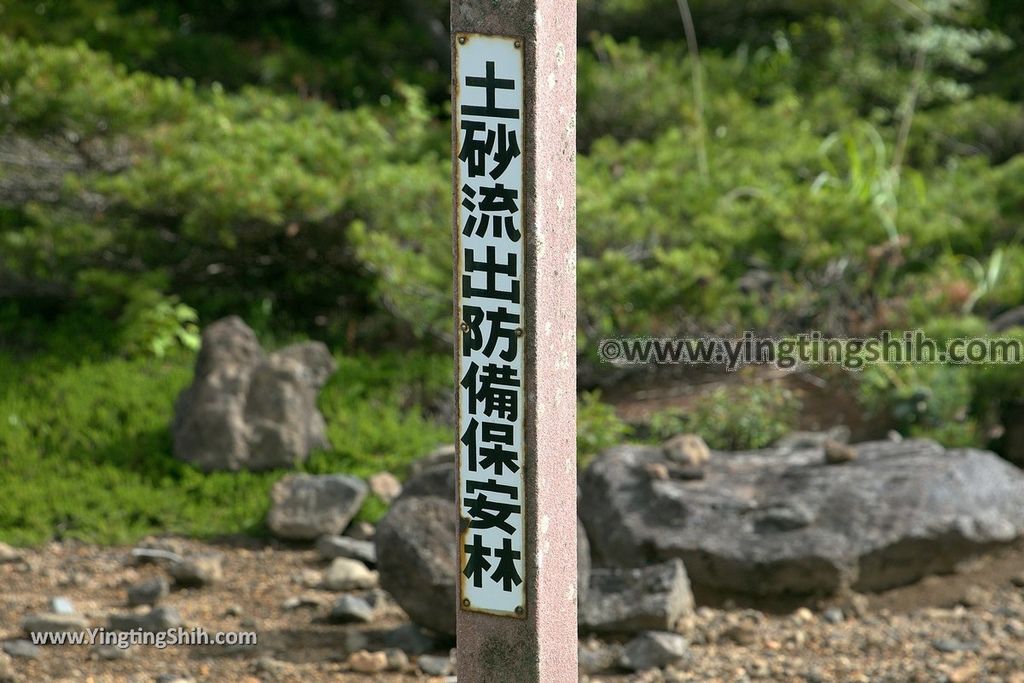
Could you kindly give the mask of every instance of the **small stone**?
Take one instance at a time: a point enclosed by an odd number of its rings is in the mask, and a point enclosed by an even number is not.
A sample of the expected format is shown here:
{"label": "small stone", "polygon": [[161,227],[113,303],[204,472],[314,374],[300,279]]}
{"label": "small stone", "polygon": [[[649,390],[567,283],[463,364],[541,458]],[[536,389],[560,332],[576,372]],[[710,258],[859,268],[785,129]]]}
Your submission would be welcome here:
{"label": "small stone", "polygon": [[228,606],[225,610],[224,614],[228,617],[238,617],[243,616],[244,612],[241,606],[236,604]]}
{"label": "small stone", "polygon": [[367,481],[370,492],[382,500],[386,503],[390,503],[396,499],[402,492],[402,484],[394,475],[388,472],[379,472],[370,476]]}
{"label": "small stone", "polygon": [[125,631],[140,630],[146,632],[157,632],[171,630],[182,626],[183,622],[179,613],[175,608],[164,606],[152,608],[149,612],[141,614],[133,613],[109,615],[108,626],[111,631]]}
{"label": "small stone", "polygon": [[723,639],[728,640],[745,647],[753,645],[758,641],[758,633],[756,628],[748,624],[738,624],[727,629],[720,635]]}
{"label": "small stone", "polygon": [[376,527],[372,524],[365,521],[353,521],[345,532],[345,536],[358,540],[373,541],[376,531]]}
{"label": "small stone", "polygon": [[1020,573],[1011,578],[1011,583],[1015,586],[1020,588],[1024,588],[1024,573]]}
{"label": "small stone", "polygon": [[622,655],[622,646],[617,644],[607,644],[595,639],[585,643],[580,643],[578,650],[578,665],[580,673],[590,675],[597,674],[611,670],[616,667]]}
{"label": "small stone", "polygon": [[33,614],[28,616],[23,620],[22,625],[24,632],[29,634],[39,633],[76,632],[88,630],[89,622],[82,616],[74,614]]}
{"label": "small stone", "polygon": [[435,638],[413,623],[406,623],[383,634],[382,641],[386,647],[400,649],[409,655],[415,656],[427,653],[435,649],[436,643]]}
{"label": "small stone", "polygon": [[72,615],[76,614],[74,606],[70,599],[62,596],[51,598],[50,603],[50,612],[59,615]]}
{"label": "small stone", "polygon": [[695,434],[679,434],[666,441],[662,446],[666,457],[673,462],[693,467],[703,467],[710,459],[710,450],[702,438]]}
{"label": "small stone", "polygon": [[623,668],[635,671],[666,667],[678,661],[687,655],[689,647],[688,641],[682,636],[676,633],[664,632],[646,632],[637,636],[624,646],[620,662]]}
{"label": "small stone", "polygon": [[979,643],[972,641],[963,641],[951,638],[939,638],[932,641],[932,646],[937,650],[944,653],[967,652],[976,652],[980,647]]}
{"label": "small stone", "polygon": [[164,674],[159,676],[155,680],[156,683],[195,683],[195,680],[189,677],[176,674]]}
{"label": "small stone", "polygon": [[845,619],[845,616],[841,608],[833,607],[827,609],[823,612],[822,617],[826,622],[833,625],[842,623]]}
{"label": "small stone", "polygon": [[857,455],[855,449],[847,444],[831,439],[827,439],[824,444],[824,457],[826,464],[835,465],[847,463],[856,459]]}
{"label": "small stone", "polygon": [[17,562],[21,560],[22,554],[11,546],[4,543],[0,543],[0,565]]}
{"label": "small stone", "polygon": [[288,598],[281,603],[281,608],[288,611],[300,608],[318,608],[324,604],[324,600],[315,595],[302,595]]}
{"label": "small stone", "polygon": [[969,663],[956,668],[949,672],[947,676],[948,683],[969,683],[977,679],[979,672],[978,664],[973,663]]}
{"label": "small stone", "polygon": [[987,604],[990,599],[990,594],[979,586],[970,586],[965,591],[959,603],[967,607],[977,607]]}
{"label": "small stone", "polygon": [[421,671],[429,675],[436,676],[445,676],[451,673],[452,665],[451,661],[449,657],[434,655],[425,655],[418,656],[417,665]]}
{"label": "small stone", "polygon": [[388,660],[387,655],[383,652],[370,652],[366,650],[360,650],[353,653],[347,658],[346,662],[350,669],[358,673],[371,674],[379,673],[385,671],[388,666]]}
{"label": "small stone", "polygon": [[208,553],[187,558],[180,561],[169,564],[168,571],[177,586],[198,588],[218,582],[223,579],[223,570],[222,566],[223,556],[219,553]]}
{"label": "small stone", "polygon": [[115,645],[100,644],[95,646],[91,649],[90,658],[107,661],[124,659],[131,655],[131,648],[122,648]]}
{"label": "small stone", "polygon": [[254,670],[258,673],[264,673],[273,676],[279,676],[289,667],[286,663],[275,659],[269,656],[265,656],[257,660],[254,665]]}
{"label": "small stone", "polygon": [[2,651],[13,658],[32,659],[38,659],[41,654],[40,648],[28,640],[20,639],[7,641],[2,644]]}
{"label": "small stone", "polygon": [[18,678],[15,672],[13,662],[11,657],[1,651],[0,652],[0,683],[16,683]]}
{"label": "small stone", "polygon": [[654,462],[652,463],[644,464],[644,469],[651,479],[665,481],[670,478],[668,467],[664,463]]}
{"label": "small stone", "polygon": [[815,619],[814,615],[811,610],[805,607],[800,607],[793,614],[794,619],[799,623],[804,623],[804,624],[813,622]]}
{"label": "small stone", "polygon": [[334,591],[363,590],[378,586],[378,577],[377,572],[369,570],[362,562],[347,558],[336,558],[325,572],[321,585],[324,589]]}
{"label": "small stone", "polygon": [[161,599],[168,595],[169,591],[169,583],[165,577],[158,576],[127,587],[127,600],[128,606],[133,607],[145,605],[150,606],[156,605]]}
{"label": "small stone", "polygon": [[360,540],[346,536],[328,535],[319,537],[316,543],[317,550],[324,559],[332,560],[341,557],[358,560],[370,566],[375,565],[377,560],[376,548],[373,542],[365,540]]}
{"label": "small stone", "polygon": [[405,652],[397,648],[389,648],[384,651],[388,662],[387,669],[393,671],[403,671],[409,666],[409,659]]}
{"label": "small stone", "polygon": [[370,622],[374,615],[374,609],[366,599],[352,595],[343,595],[335,602],[331,609],[328,619],[331,623],[341,624]]}

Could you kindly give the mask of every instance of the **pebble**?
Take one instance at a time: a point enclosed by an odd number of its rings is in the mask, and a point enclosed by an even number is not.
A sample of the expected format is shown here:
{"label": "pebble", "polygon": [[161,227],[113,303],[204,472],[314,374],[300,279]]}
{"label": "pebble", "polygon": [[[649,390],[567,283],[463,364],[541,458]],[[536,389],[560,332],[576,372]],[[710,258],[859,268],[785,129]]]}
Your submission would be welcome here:
{"label": "pebble", "polygon": [[26,659],[38,659],[41,654],[41,649],[28,640],[20,639],[15,640],[5,641],[0,647],[2,651],[11,657]]}
{"label": "pebble", "polygon": [[826,463],[832,465],[844,464],[855,460],[857,456],[856,450],[852,447],[848,445],[832,439],[827,439],[824,444],[824,458]]}
{"label": "pebble", "polygon": [[367,481],[370,492],[385,502],[390,504],[402,493],[402,484],[394,475],[388,472],[379,472],[370,476]]}
{"label": "pebble", "polygon": [[112,645],[101,644],[94,646],[91,650],[90,657],[94,659],[104,660],[108,661],[124,659],[130,656],[131,652],[131,648],[122,648]]}
{"label": "pebble", "polygon": [[288,611],[300,608],[317,608],[323,605],[325,601],[319,595],[305,595],[289,597],[281,603],[281,608]]}
{"label": "pebble", "polygon": [[353,653],[347,658],[346,662],[350,669],[358,673],[371,674],[379,673],[385,671],[388,667],[388,659],[385,652],[372,652],[365,650],[360,650]]}
{"label": "pebble", "polygon": [[108,619],[108,626],[111,631],[126,631],[139,630],[147,632],[154,632],[165,631],[183,626],[183,621],[177,609],[170,607],[163,606],[153,608],[147,612],[140,613],[111,614]]}
{"label": "pebble", "polygon": [[444,676],[451,673],[452,665],[450,658],[445,656],[433,655],[429,655],[425,654],[418,657],[417,664],[420,670],[429,675],[436,676]]}
{"label": "pebble", "polygon": [[11,546],[4,543],[0,543],[0,564],[15,563],[22,559],[21,553]]}
{"label": "pebble", "polygon": [[409,658],[403,650],[396,648],[389,648],[384,651],[387,658],[388,666],[388,670],[397,671],[404,671],[409,665]]}
{"label": "pebble", "polygon": [[371,541],[354,539],[346,536],[326,535],[319,538],[316,543],[317,550],[323,559],[332,560],[338,558],[347,558],[357,560],[371,566],[376,565],[377,557],[375,544]]}
{"label": "pebble", "polygon": [[841,623],[845,620],[845,616],[841,608],[833,607],[827,609],[823,612],[822,617],[827,623],[835,625]]}
{"label": "pebble", "polygon": [[43,633],[74,632],[88,630],[89,622],[84,616],[73,614],[47,614],[32,614],[25,617],[22,623],[22,627],[25,633]]}
{"label": "pebble", "polygon": [[687,655],[689,650],[689,643],[682,635],[669,632],[652,631],[642,633],[631,640],[624,646],[620,660],[620,664],[623,668],[634,671],[663,668],[678,661]]}
{"label": "pebble", "polygon": [[979,643],[972,641],[963,641],[951,638],[939,638],[932,641],[932,646],[937,650],[944,653],[967,652],[976,652],[980,647]]}
{"label": "pebble", "polygon": [[758,638],[757,630],[752,626],[745,624],[739,624],[725,630],[721,635],[721,637],[742,646],[749,646],[755,644]]}
{"label": "pebble", "polygon": [[369,570],[362,562],[348,558],[336,558],[324,574],[321,585],[325,590],[338,591],[361,590],[377,587],[379,581],[377,572]]}
{"label": "pebble", "polygon": [[73,615],[77,613],[72,602],[70,599],[62,596],[58,596],[51,599],[49,604],[51,613],[59,615]]}
{"label": "pebble", "polygon": [[345,531],[345,535],[354,539],[372,541],[375,535],[376,529],[374,525],[365,521],[357,521],[352,523]]}
{"label": "pebble", "polygon": [[169,594],[169,584],[166,578],[162,576],[158,576],[141,582],[128,587],[127,592],[127,602],[129,607],[144,606],[151,606],[155,605],[163,598]]}
{"label": "pebble", "polygon": [[373,607],[366,599],[352,595],[343,595],[335,602],[331,609],[328,619],[331,623],[343,624],[356,623],[366,623],[372,621],[375,611]]}
{"label": "pebble", "polygon": [[206,586],[221,581],[223,577],[223,556],[219,553],[205,553],[169,563],[167,570],[178,587],[189,587],[196,588]]}

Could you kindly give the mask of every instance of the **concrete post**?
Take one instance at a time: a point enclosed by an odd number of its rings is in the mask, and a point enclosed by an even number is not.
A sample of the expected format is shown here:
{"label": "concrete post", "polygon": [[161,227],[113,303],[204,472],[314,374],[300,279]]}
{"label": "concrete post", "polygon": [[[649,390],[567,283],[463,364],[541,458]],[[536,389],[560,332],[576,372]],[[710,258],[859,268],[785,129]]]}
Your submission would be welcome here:
{"label": "concrete post", "polygon": [[576,463],[575,218],[576,0],[452,0],[454,209],[459,473],[459,530],[458,680],[462,683],[564,683],[577,680]]}

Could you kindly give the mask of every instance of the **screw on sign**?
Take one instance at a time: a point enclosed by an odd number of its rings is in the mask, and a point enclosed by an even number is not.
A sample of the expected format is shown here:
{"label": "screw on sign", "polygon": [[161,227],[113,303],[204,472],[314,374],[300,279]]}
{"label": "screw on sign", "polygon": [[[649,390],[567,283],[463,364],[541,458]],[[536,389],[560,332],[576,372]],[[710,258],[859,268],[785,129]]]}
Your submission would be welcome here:
{"label": "screw on sign", "polygon": [[452,4],[453,70],[453,170],[458,478],[459,531],[458,674],[460,682],[559,682],[576,680],[575,274],[575,2],[562,0],[454,0]]}

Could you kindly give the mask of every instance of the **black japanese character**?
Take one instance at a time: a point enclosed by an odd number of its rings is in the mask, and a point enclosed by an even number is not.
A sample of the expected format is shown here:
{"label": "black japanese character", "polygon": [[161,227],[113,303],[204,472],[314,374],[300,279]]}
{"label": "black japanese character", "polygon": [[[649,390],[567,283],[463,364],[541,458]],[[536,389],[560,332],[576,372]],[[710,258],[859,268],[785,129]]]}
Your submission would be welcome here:
{"label": "black japanese character", "polygon": [[517,204],[518,190],[506,187],[501,183],[497,183],[493,186],[481,186],[478,191],[481,196],[479,202],[475,201],[477,192],[467,184],[462,187],[464,197],[461,204],[471,212],[462,233],[468,237],[475,231],[478,236],[485,236],[490,226],[493,237],[501,238],[504,231],[513,242],[520,241],[521,233],[515,226],[514,215],[520,211]]}
{"label": "black japanese character", "polygon": [[[508,520],[510,516],[521,512],[521,504],[493,499],[495,495],[502,494],[513,500],[518,500],[517,487],[499,484],[493,479],[485,481],[466,480],[466,491],[468,495],[463,498],[463,504],[468,508],[467,512],[472,519],[470,523],[471,528],[482,529],[498,528],[510,534],[515,532],[515,528]],[[490,499],[485,492],[493,494]],[[476,493],[475,498],[471,495]]]}
{"label": "black japanese character", "polygon": [[514,423],[518,417],[519,389],[521,385],[517,369],[508,365],[487,364],[480,374],[478,397],[484,404],[484,413],[490,417],[497,417]]}
{"label": "black japanese character", "polygon": [[[516,130],[508,130],[507,124],[499,123],[496,128],[488,128],[484,121],[472,120],[461,120],[460,127],[464,134],[458,158],[467,163],[468,177],[473,178],[485,175],[488,157],[492,155],[495,163],[489,174],[494,180],[501,177],[513,160],[521,155]],[[477,136],[486,133],[481,137]]]}
{"label": "black japanese character", "polygon": [[489,130],[487,134],[487,142],[488,154],[494,147],[495,137],[497,141],[497,150],[494,154],[495,165],[490,172],[491,178],[496,179],[502,175],[514,159],[522,155],[519,147],[515,130],[508,131],[506,125],[502,123],[497,125],[497,131]]}
{"label": "black japanese character", "polygon": [[[514,442],[513,425],[509,424],[487,421],[480,423],[476,418],[472,418],[460,439],[461,443],[467,447],[468,453],[468,467],[470,471],[477,471],[478,461],[478,453],[484,456],[479,462],[480,466],[484,468],[492,468],[496,474],[502,475],[506,466],[513,472],[517,472],[519,468],[517,461],[518,453],[502,449],[502,445],[512,446]],[[482,447],[478,444],[481,441],[495,445],[489,447]]]}
{"label": "black japanese character", "polygon": [[474,533],[473,540],[473,544],[464,544],[464,551],[468,555],[463,573],[467,578],[472,580],[475,587],[481,588],[484,574],[491,566],[490,560],[485,559],[493,554],[491,548],[484,545],[480,535]]}
{"label": "black japanese character", "polygon": [[486,316],[490,326],[487,342],[483,349],[485,355],[492,356],[499,340],[505,340],[505,349],[499,353],[499,357],[507,362],[512,362],[518,354],[518,345],[520,316],[516,313],[510,313],[506,307],[500,307],[495,310],[487,311]]}
{"label": "black japanese character", "polygon": [[462,321],[464,325],[462,337],[462,348],[464,356],[469,356],[474,351],[480,350],[483,346],[484,342],[484,335],[480,328],[482,323],[485,318],[485,313],[483,309],[476,306],[464,305],[462,309]]}
{"label": "black japanese character", "polygon": [[462,115],[517,119],[521,116],[517,109],[502,108],[496,107],[496,90],[515,90],[515,79],[509,79],[495,78],[495,61],[486,61],[486,76],[467,76],[464,83],[468,87],[482,87],[486,89],[486,106],[470,105],[462,105],[461,110]]}
{"label": "black japanese character", "polygon": [[521,552],[517,550],[513,550],[510,538],[504,538],[502,548],[495,550],[495,555],[498,559],[498,564],[494,572],[491,577],[494,581],[502,583],[502,587],[505,592],[511,592],[514,586],[522,584],[522,579],[518,572],[516,565],[516,561],[521,559]]}
{"label": "black japanese character", "polygon": [[480,139],[476,138],[476,133],[482,133],[486,131],[486,124],[482,121],[462,120],[460,125],[465,134],[458,159],[467,163],[469,177],[477,177],[485,174],[487,158],[493,147],[493,141],[490,134]]}
{"label": "black japanese character", "polygon": [[[465,272],[462,282],[463,296],[468,298],[479,297],[487,299],[497,299],[509,301],[513,303],[520,303],[520,283],[518,277],[517,254],[509,252],[505,265],[497,263],[496,247],[492,246],[486,246],[486,259],[482,261],[477,261],[473,250],[467,247],[464,251],[464,266]],[[474,287],[471,273],[484,272],[486,287]],[[497,288],[497,281],[498,275],[505,275],[511,279],[508,291]]]}

